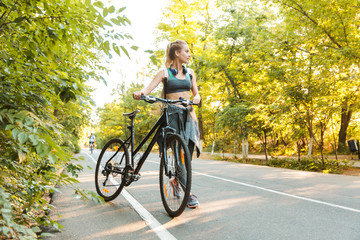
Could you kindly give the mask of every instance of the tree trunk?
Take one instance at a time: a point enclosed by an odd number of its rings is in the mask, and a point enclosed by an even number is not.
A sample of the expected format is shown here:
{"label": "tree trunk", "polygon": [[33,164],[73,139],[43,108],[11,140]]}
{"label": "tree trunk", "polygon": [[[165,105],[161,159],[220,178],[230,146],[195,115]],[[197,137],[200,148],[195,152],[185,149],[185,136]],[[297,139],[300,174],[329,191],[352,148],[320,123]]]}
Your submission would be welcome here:
{"label": "tree trunk", "polygon": [[215,154],[214,153],[215,145],[215,140],[213,140],[212,147],[211,155]]}
{"label": "tree trunk", "polygon": [[301,146],[299,142],[299,141],[296,142],[297,146],[298,157],[298,161],[301,161]]}
{"label": "tree trunk", "polygon": [[247,137],[243,137],[242,140],[242,159],[247,159],[248,157],[248,142]]}
{"label": "tree trunk", "polygon": [[214,153],[215,145],[216,138],[215,131],[216,118],[214,114],[214,119],[212,129],[213,139],[212,148],[211,155],[215,154]]}
{"label": "tree trunk", "polygon": [[320,143],[319,148],[320,146],[321,155],[321,159],[324,165],[324,156],[323,152],[324,148],[324,140],[325,128],[325,124],[321,123],[320,126],[321,130]]}
{"label": "tree trunk", "polygon": [[310,137],[309,141],[308,152],[307,157],[310,158],[311,158],[312,154],[314,139],[313,127],[313,123],[312,120],[313,120],[309,111],[308,109],[306,119],[308,131],[309,133],[309,139]]}
{"label": "tree trunk", "polygon": [[334,143],[334,148],[336,159],[337,161],[338,159],[338,151],[337,146],[336,139],[334,131],[334,127],[333,118],[331,118],[332,122],[332,132]]}
{"label": "tree trunk", "polygon": [[346,100],[342,103],[341,116],[341,123],[339,132],[339,136],[338,145],[339,151],[343,151],[346,149],[346,145],[347,129],[349,125],[351,119],[352,113],[352,109],[351,111],[349,106],[348,108],[348,104]]}
{"label": "tree trunk", "polygon": [[313,144],[313,139],[314,141],[312,134],[310,137],[308,151],[307,157],[310,158],[311,158],[312,154]]}
{"label": "tree trunk", "polygon": [[268,162],[268,158],[267,147],[267,135],[265,130],[264,133],[264,144],[265,152],[266,164]]}
{"label": "tree trunk", "polygon": [[238,140],[234,139],[234,148],[233,146],[234,150],[234,158],[237,158],[236,154],[237,152],[237,141]]}

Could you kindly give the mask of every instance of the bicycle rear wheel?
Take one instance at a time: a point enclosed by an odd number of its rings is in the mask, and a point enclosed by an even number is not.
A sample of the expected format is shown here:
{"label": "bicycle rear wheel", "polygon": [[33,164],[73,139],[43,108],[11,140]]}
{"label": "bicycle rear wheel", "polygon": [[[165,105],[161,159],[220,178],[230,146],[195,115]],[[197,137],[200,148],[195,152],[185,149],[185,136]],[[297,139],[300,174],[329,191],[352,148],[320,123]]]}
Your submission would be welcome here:
{"label": "bicycle rear wheel", "polygon": [[99,156],[96,167],[95,174],[95,184],[97,193],[106,201],[110,201],[114,199],[119,195],[125,184],[123,181],[124,177],[123,176],[127,174],[128,169],[125,167],[129,165],[129,155],[128,150],[124,143],[121,139],[112,139],[104,146]]}
{"label": "bicycle rear wheel", "polygon": [[160,165],[160,189],[162,201],[165,209],[170,216],[173,217],[179,216],[184,210],[187,204],[189,198],[191,187],[191,166],[190,155],[188,147],[182,137],[177,134],[167,136],[166,141],[166,156],[162,157]]}

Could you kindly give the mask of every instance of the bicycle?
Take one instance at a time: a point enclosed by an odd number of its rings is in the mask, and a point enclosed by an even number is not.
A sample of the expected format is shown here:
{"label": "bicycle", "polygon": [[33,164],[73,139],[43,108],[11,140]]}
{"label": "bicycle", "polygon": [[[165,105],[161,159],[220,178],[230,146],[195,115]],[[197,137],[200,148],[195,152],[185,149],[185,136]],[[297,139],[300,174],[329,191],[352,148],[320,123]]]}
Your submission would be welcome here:
{"label": "bicycle", "polygon": [[[140,172],[141,168],[159,137],[161,142],[159,145],[160,151],[160,164],[159,179],[161,198],[165,209],[171,217],[179,216],[184,210],[190,195],[192,175],[191,168],[191,160],[188,147],[183,138],[178,134],[175,129],[169,126],[169,114],[167,105],[179,103],[184,106],[195,105],[191,101],[181,98],[178,100],[171,100],[142,95],[140,99],[150,103],[161,102],[165,104],[163,113],[134,151],[134,120],[136,116],[140,111],[136,110],[130,113],[124,113],[122,114],[130,119],[132,124],[127,127],[131,133],[129,137],[124,141],[118,138],[115,138],[106,143],[100,154],[96,165],[95,174],[95,182],[97,193],[106,201],[110,201],[116,198],[120,193],[124,187],[128,186],[134,181],[138,181],[141,177]],[[138,161],[135,161],[135,156],[139,155],[140,150],[153,134],[155,134],[145,151],[140,157]]]}
{"label": "bicycle", "polygon": [[90,143],[90,149],[91,155],[93,153],[94,149],[94,143]]}

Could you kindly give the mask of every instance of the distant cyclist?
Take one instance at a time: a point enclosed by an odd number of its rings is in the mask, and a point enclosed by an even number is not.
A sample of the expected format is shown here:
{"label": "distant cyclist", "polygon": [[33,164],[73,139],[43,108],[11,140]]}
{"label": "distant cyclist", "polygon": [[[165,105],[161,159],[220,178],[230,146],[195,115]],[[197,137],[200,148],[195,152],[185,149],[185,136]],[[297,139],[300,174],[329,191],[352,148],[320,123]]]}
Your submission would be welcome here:
{"label": "distant cyclist", "polygon": [[92,132],[91,135],[89,137],[89,143],[90,151],[93,152],[95,141],[95,136]]}

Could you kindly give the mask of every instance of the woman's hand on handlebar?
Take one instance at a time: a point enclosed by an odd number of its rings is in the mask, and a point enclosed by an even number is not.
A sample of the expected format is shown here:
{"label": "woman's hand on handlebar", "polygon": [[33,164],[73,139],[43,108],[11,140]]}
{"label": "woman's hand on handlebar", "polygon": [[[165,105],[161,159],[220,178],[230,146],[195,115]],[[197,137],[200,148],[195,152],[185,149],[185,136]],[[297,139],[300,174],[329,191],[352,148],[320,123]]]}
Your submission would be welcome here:
{"label": "woman's hand on handlebar", "polygon": [[137,91],[133,93],[133,98],[136,100],[140,100],[141,95],[144,95],[144,92],[142,91]]}
{"label": "woman's hand on handlebar", "polygon": [[197,96],[194,96],[192,102],[196,105],[198,105],[199,104],[201,99],[199,95],[195,95]]}

